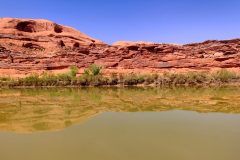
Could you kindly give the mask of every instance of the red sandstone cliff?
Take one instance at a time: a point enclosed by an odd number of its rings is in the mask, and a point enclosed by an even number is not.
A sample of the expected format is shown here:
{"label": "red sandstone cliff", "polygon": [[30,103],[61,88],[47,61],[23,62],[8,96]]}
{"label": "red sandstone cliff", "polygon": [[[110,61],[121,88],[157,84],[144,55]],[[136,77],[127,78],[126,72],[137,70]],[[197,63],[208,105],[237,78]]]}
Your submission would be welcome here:
{"label": "red sandstone cliff", "polygon": [[72,28],[63,26],[46,20],[18,19],[8,18],[0,18],[0,75],[24,75],[33,72],[52,71],[56,72],[66,69],[70,66],[74,65],[82,69],[86,68],[93,63],[99,64],[104,66],[106,72],[160,72],[168,70],[177,70],[181,71],[190,70],[207,70],[215,68],[232,68],[239,71],[240,63],[240,39],[217,41],[207,41],[202,43],[198,43],[182,45],[135,42],[118,42],[112,45],[108,45],[98,40],[92,38]]}

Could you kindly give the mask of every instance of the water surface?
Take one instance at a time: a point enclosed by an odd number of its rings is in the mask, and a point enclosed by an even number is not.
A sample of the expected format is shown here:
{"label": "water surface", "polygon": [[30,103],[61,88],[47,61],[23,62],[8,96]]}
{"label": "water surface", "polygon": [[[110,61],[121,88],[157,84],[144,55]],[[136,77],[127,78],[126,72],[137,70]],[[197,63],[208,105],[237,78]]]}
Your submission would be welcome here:
{"label": "water surface", "polygon": [[87,88],[83,89],[22,89],[0,90],[0,159],[7,160],[56,160],[77,160],[81,159],[88,160],[153,160],[157,159],[190,160],[227,160],[236,160],[240,159],[240,89],[236,88],[200,89],[189,89],[183,88],[173,89],[113,88]]}

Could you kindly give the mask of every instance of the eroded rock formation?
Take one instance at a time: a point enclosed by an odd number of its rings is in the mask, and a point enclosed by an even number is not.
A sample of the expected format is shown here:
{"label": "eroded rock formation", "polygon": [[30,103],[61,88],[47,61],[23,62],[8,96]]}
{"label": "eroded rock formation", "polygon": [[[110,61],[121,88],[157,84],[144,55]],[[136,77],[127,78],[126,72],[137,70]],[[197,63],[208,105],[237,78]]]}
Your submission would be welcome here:
{"label": "eroded rock formation", "polygon": [[63,26],[46,20],[19,19],[5,18],[0,18],[0,74],[17,75],[25,75],[33,72],[54,71],[54,72],[63,70],[73,65],[77,66],[82,70],[91,64],[96,63],[104,66],[106,72],[159,72],[171,70],[177,70],[181,71],[188,70],[207,70],[215,68],[231,68],[239,70],[240,64],[240,39],[217,41],[216,40],[184,45],[135,42],[118,42],[111,45],[106,44],[101,41],[92,38],[72,28]]}

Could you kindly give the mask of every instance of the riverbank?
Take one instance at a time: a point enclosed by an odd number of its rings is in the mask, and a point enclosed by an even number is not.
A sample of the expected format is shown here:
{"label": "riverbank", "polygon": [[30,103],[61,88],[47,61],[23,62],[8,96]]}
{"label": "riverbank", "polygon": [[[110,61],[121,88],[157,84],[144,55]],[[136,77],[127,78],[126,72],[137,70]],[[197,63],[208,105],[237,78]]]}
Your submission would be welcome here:
{"label": "riverbank", "polygon": [[102,74],[102,66],[93,65],[83,71],[85,72],[79,76],[77,75],[78,71],[78,67],[71,67],[66,73],[58,74],[51,74],[47,73],[39,74],[35,74],[22,78],[0,77],[0,87],[18,88],[21,87],[72,87],[95,86],[146,86],[163,87],[186,86],[195,86],[199,87],[216,86],[240,86],[240,77],[239,73],[225,69],[221,69],[213,72],[198,72],[176,73],[167,73],[167,72],[160,74],[133,74],[135,73],[127,74],[123,74],[113,73],[110,75],[106,75]]}
{"label": "riverbank", "polygon": [[[89,36],[75,29],[46,20],[6,18],[0,18],[0,75],[9,76],[13,78],[29,76],[34,73],[41,76],[45,72],[52,72],[52,74],[61,74],[68,70],[69,66],[78,66],[80,77],[86,67],[92,64],[100,65],[104,67],[104,75],[109,77],[112,72],[118,73],[118,76],[124,74],[124,77],[136,77],[129,73],[136,73],[138,78],[140,74],[163,74],[163,72],[185,73],[190,71],[192,72],[196,71],[198,72],[207,70],[211,72],[216,69],[223,68],[230,70],[234,70],[239,73],[240,59],[240,39],[224,40],[208,40],[203,42],[186,44],[159,43],[149,42],[131,42],[127,41],[117,42],[110,45]],[[143,80],[139,80],[138,84],[141,84]],[[132,84],[137,82],[129,82]],[[62,81],[61,78],[57,81]],[[119,82],[121,85],[123,82]]]}

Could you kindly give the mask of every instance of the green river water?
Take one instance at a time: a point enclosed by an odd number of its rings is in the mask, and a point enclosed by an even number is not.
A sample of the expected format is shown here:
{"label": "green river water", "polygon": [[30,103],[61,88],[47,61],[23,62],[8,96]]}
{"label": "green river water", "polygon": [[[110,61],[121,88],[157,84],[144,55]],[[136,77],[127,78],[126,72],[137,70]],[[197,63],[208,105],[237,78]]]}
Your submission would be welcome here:
{"label": "green river water", "polygon": [[50,89],[4,89],[0,90],[0,160],[161,160],[240,160],[240,88],[228,87],[230,88],[215,88],[207,89],[185,88],[168,89],[146,88],[93,88],[71,89],[64,88]]}

